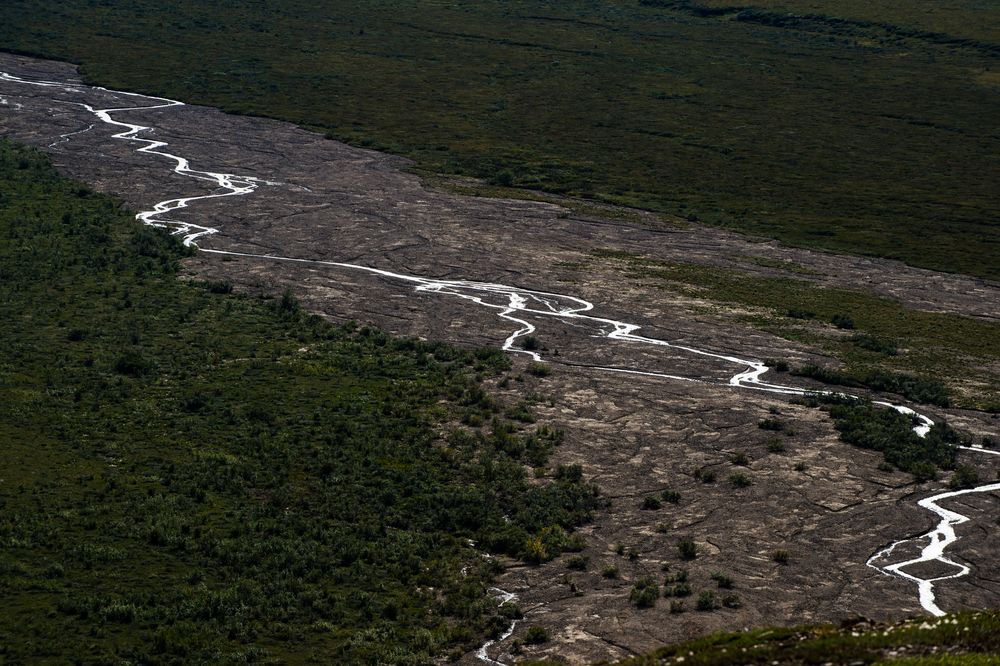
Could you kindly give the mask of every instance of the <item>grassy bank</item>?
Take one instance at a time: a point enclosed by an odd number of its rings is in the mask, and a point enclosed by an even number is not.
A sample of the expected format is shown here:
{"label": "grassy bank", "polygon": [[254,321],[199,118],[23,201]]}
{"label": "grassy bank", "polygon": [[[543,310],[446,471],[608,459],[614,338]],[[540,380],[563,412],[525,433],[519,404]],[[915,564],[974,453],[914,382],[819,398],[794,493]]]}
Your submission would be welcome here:
{"label": "grassy bank", "polygon": [[681,663],[698,666],[719,666],[755,664],[845,664],[905,664],[909,666],[983,666],[997,663],[996,655],[1000,649],[1000,613],[961,613],[938,618],[919,619],[891,625],[860,621],[837,626],[830,625],[790,628],[776,628],[736,633],[724,633],[661,649],[647,656],[618,662],[624,666],[646,666]]}
{"label": "grassy bank", "polygon": [[[896,300],[862,291],[822,286],[808,280],[808,272],[796,263],[768,262],[788,274],[780,277],[746,275],[743,271],[688,263],[659,261],[613,250],[594,251],[594,260],[613,265],[635,281],[712,303],[711,309],[785,338],[812,346],[842,362],[842,368],[821,368],[806,366],[792,370],[831,384],[866,387],[898,393],[916,402],[1000,411],[1000,380],[996,369],[1000,356],[1000,325],[987,320],[911,309]],[[726,314],[737,305],[738,315]]]}
{"label": "grassy bank", "polygon": [[[525,466],[541,466],[561,433],[543,425],[516,425],[501,418],[504,408],[481,389],[480,378],[504,372],[509,361],[501,354],[391,338],[374,329],[334,326],[300,312],[293,296],[264,301],[231,295],[227,284],[187,285],[174,277],[184,250],[173,238],[139,225],[114,201],[58,176],[41,155],[0,140],[0,425],[4,459],[0,474],[0,662],[155,663],[335,662],[426,663],[435,655],[468,649],[505,626],[513,609],[498,610],[485,589],[495,567],[482,550],[540,561],[576,545],[568,532],[597,504],[594,488],[570,473],[528,480]],[[484,426],[457,426],[461,418]]]}
{"label": "grassy bank", "polygon": [[999,104],[997,8],[974,0],[959,0],[935,13],[931,1],[866,4],[856,0],[814,0],[808,3],[641,0],[476,2],[458,5],[398,0],[353,4],[290,0],[281,3],[91,2],[84,0],[9,0],[0,7],[0,47],[80,62],[89,80],[296,122],[350,142],[409,156],[425,171],[476,175],[498,185],[547,190],[651,209],[777,238],[799,245],[898,258],[919,266],[1000,278],[997,244],[1000,238],[994,193],[1000,147],[993,111]]}

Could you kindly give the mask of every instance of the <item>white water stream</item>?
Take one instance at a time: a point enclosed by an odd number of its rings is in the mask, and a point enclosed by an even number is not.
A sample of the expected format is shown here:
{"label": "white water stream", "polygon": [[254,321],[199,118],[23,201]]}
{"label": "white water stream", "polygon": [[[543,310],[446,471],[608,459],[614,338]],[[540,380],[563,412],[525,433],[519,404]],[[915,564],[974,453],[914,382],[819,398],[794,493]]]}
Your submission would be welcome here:
{"label": "white water stream", "polygon": [[[496,643],[501,643],[512,635],[517,624],[517,620],[512,620],[503,634],[494,640],[488,640],[477,650],[476,655],[480,660],[492,666],[507,666],[504,662],[496,660],[490,657],[488,651],[490,647]],[[498,602],[498,606],[517,600],[517,595],[499,588],[493,587],[488,590]]]}
{"label": "white water stream", "polygon": [[[515,286],[466,280],[443,280],[404,274],[357,264],[210,249],[200,249],[204,252],[266,260],[301,263],[364,272],[411,285],[416,291],[452,296],[495,311],[496,315],[518,327],[503,342],[502,349],[512,353],[524,354],[539,362],[543,361],[541,354],[517,346],[518,339],[533,333],[537,328],[525,318],[549,317],[562,321],[588,325],[595,337],[635,344],[672,349],[730,364],[740,369],[726,382],[733,387],[796,396],[834,393],[769,383],[761,380],[770,368],[761,362],[639,335],[640,325],[592,315],[595,304],[575,296],[520,288]],[[155,132],[152,127],[114,120],[112,113],[137,112],[185,106],[182,102],[132,93],[93,88],[102,94],[150,100],[155,104],[140,106],[121,106],[99,109],[82,102],[60,99],[52,100],[81,106],[103,123],[124,129],[112,138],[143,144],[136,152],[159,156],[173,163],[173,173],[211,183],[223,191],[204,195],[166,199],[135,216],[145,224],[168,229],[183,238],[184,245],[197,247],[198,239],[217,233],[216,229],[164,217],[197,201],[252,194],[259,186],[280,184],[249,176],[193,169],[188,159],[162,150],[169,143],[139,136]],[[953,526],[969,521],[968,517],[940,506],[938,502],[965,495],[1000,490],[1000,482],[965,490],[943,493],[921,500],[917,504],[942,518],[936,528],[916,539],[927,541],[919,556],[905,562],[883,564],[900,544],[914,539],[896,541],[870,557],[867,564],[885,574],[897,576],[917,584],[921,606],[930,614],[941,615],[934,593],[934,583],[967,575],[970,568],[946,557],[945,550],[958,539]],[[72,95],[85,93],[81,85],[49,81],[31,80],[0,72],[0,82],[47,87]],[[936,562],[955,568],[954,574],[932,578],[922,578],[903,570],[914,565]],[[711,381],[647,370],[596,366],[595,370],[693,382]],[[931,419],[905,406],[882,402],[875,402],[915,418],[914,431],[923,438],[934,424]],[[495,642],[490,640],[476,654],[485,662],[496,666],[503,663],[490,658],[487,651]],[[93,126],[61,135],[50,147],[67,142],[75,135],[92,130]],[[501,604],[516,599],[516,595],[492,587]],[[974,447],[961,447],[979,453],[996,454],[1000,452]],[[512,622],[501,641],[512,635],[516,622]]]}

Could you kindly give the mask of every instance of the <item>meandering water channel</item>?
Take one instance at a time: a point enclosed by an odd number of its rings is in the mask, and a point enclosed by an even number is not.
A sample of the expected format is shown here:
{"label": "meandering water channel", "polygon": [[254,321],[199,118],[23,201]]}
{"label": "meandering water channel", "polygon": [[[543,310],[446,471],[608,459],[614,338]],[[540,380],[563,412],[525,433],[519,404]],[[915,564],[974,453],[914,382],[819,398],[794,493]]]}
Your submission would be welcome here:
{"label": "meandering water channel", "polygon": [[[764,378],[770,368],[760,361],[640,335],[640,325],[595,315],[596,304],[572,295],[472,280],[444,280],[399,273],[360,264],[202,248],[200,252],[245,257],[264,261],[295,262],[341,270],[363,272],[408,285],[417,291],[461,299],[476,307],[488,308],[513,328],[502,344],[503,351],[525,355],[537,362],[553,362],[538,351],[523,348],[518,341],[536,331],[536,322],[552,319],[585,327],[598,345],[602,340],[655,348],[668,348],[733,367],[733,374],[724,382],[735,389],[754,390],[793,396],[803,396],[834,393],[766,382]],[[16,93],[16,86],[37,86],[53,90],[52,103],[77,105],[116,131],[113,138],[138,144],[137,152],[164,159],[175,174],[216,185],[214,193],[163,200],[137,215],[137,220],[181,236],[185,245],[197,247],[199,240],[218,232],[215,228],[174,219],[170,216],[198,201],[250,195],[260,187],[283,185],[254,177],[193,168],[188,158],[165,151],[169,143],[143,136],[154,132],[154,127],[117,120],[112,114],[132,113],[185,106],[178,101],[67,82],[35,80],[0,71],[0,80]],[[922,536],[892,542],[866,560],[869,567],[916,584],[921,606],[930,614],[943,615],[935,596],[935,584],[968,575],[970,568],[947,557],[946,550],[959,538],[953,527],[969,521],[967,516],[941,506],[942,502],[969,495],[1000,490],[1000,482],[969,489],[940,493],[918,501],[918,505],[941,518],[936,527]],[[594,371],[632,374],[674,381],[719,383],[715,380],[679,376],[644,368],[596,367]],[[926,436],[934,421],[905,406],[884,402],[876,403],[913,417],[917,435]],[[87,95],[94,97],[108,96],[151,103],[98,108],[80,99]],[[949,574],[924,579],[908,570],[931,561],[952,569]],[[918,556],[894,563],[891,556],[902,544],[926,541]],[[63,134],[48,146],[53,149],[96,127],[96,122],[85,128]],[[488,654],[495,641],[488,642],[477,651],[478,658],[489,664],[503,664]],[[515,594],[492,587],[491,591],[500,603],[516,600]],[[1000,452],[974,447],[961,447],[970,452],[996,455]],[[512,622],[500,642],[512,635],[516,622]]]}

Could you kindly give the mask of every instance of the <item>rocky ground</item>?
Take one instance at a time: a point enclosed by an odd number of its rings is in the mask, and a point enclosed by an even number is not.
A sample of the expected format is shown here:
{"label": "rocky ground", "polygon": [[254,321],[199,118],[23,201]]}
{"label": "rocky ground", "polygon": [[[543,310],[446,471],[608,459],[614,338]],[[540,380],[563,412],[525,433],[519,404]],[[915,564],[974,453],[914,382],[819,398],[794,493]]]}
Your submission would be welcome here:
{"label": "rocky ground", "polygon": [[[539,419],[567,431],[552,464],[579,463],[612,502],[586,529],[587,547],[570,569],[570,554],[542,566],[513,565],[498,580],[499,587],[516,593],[526,617],[510,639],[490,650],[493,657],[508,651],[530,625],[547,627],[551,641],[524,649],[526,655],[560,656],[572,662],[621,657],[718,629],[839,619],[858,614],[882,620],[921,612],[915,585],[865,566],[868,557],[889,542],[928,531],[938,519],[914,504],[942,484],[914,485],[907,474],[878,471],[879,455],[841,444],[826,415],[777,395],[729,387],[724,380],[743,369],[711,358],[593,338],[593,328],[548,318],[536,334],[554,371],[543,378],[526,373],[527,358],[514,358],[523,379],[495,389],[510,403],[529,398]],[[772,276],[781,271],[747,262],[746,257],[789,260],[808,268],[816,283],[866,289],[927,311],[1000,319],[1000,286],[982,280],[912,268],[891,261],[814,252],[643,214],[639,224],[582,214],[556,204],[465,197],[425,186],[403,159],[351,147],[280,122],[228,115],[200,106],[114,113],[114,118],[156,127],[151,137],[170,143],[168,151],[188,157],[195,167],[248,175],[274,182],[250,195],[199,202],[173,216],[220,230],[198,242],[202,248],[359,264],[422,277],[477,280],[574,295],[592,301],[599,315],[643,325],[642,334],[740,358],[822,360],[815,350],[742,325],[690,297],[645,288],[609,263],[587,262],[595,249],[613,249],[660,260],[692,262]],[[275,294],[290,288],[307,308],[333,319],[372,323],[392,332],[469,345],[499,345],[516,327],[493,312],[447,295],[414,292],[411,284],[348,268],[199,253],[186,262],[186,274],[195,279],[227,279],[241,292]],[[0,81],[0,134],[47,150],[62,171],[143,210],[166,198],[211,192],[214,185],[171,173],[168,160],[134,152],[138,146],[115,138],[80,102],[103,108],[148,103],[77,85],[64,90]],[[956,529],[962,538],[949,553],[973,568],[970,576],[937,586],[938,602],[947,610],[995,606],[1000,596],[995,495],[975,495],[952,505],[973,519]],[[680,613],[666,600],[641,611],[628,601],[633,582],[646,574],[660,582],[685,570],[692,593]],[[48,80],[80,81],[73,66],[0,54],[0,71]],[[1000,424],[985,413],[927,410],[973,433],[997,435]],[[740,607],[696,612],[696,598],[702,590],[739,597]],[[684,381],[596,371],[593,365],[652,370],[699,380]],[[657,509],[643,508],[643,498],[670,489],[680,498]],[[697,557],[682,561],[678,548],[681,538],[695,541]],[[778,435],[757,426],[766,417],[788,424]],[[993,479],[995,462],[968,457]],[[714,572],[733,579],[733,589],[717,589]],[[743,473],[752,484],[739,489],[729,479]],[[775,562],[775,551],[788,551],[787,563]]]}

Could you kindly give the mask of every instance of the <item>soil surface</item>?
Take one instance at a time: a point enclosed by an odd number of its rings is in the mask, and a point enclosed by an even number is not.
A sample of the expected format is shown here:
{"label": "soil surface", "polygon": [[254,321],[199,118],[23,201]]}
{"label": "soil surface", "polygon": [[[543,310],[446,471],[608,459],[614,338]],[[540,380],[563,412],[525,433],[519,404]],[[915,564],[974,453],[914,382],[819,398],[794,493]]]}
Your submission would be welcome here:
{"label": "soil surface", "polygon": [[[514,355],[522,379],[495,389],[510,404],[529,396],[539,419],[567,431],[551,465],[578,463],[612,501],[586,528],[585,570],[567,568],[573,553],[541,566],[511,565],[496,585],[517,595],[525,616],[509,639],[490,647],[489,656],[509,663],[512,646],[531,625],[547,627],[550,641],[523,649],[527,657],[556,656],[573,663],[621,657],[716,630],[843,619],[852,616],[888,619],[922,613],[915,585],[865,565],[870,556],[890,542],[930,530],[939,520],[915,502],[942,489],[941,482],[916,485],[906,473],[878,471],[881,456],[842,443],[824,413],[790,403],[786,397],[728,386],[728,378],[745,368],[674,349],[648,347],[594,337],[596,330],[579,322],[550,317],[534,323],[552,373],[539,378],[526,371],[530,358]],[[746,359],[824,360],[815,350],[733,322],[695,299],[646,288],[610,265],[588,261],[596,249],[612,249],[667,261],[695,262],[769,276],[782,273],[747,262],[746,257],[789,260],[816,272],[807,277],[821,284],[863,288],[924,310],[1000,319],[1000,286],[983,280],[912,268],[893,261],[806,251],[642,213],[642,224],[579,214],[558,205],[460,196],[426,187],[403,159],[344,145],[283,122],[227,115],[206,107],[182,106],[156,110],[116,112],[115,119],[155,127],[141,136],[170,143],[164,150],[189,158],[194,167],[270,180],[250,195],[198,202],[170,216],[220,230],[197,241],[202,248],[363,265],[428,278],[473,280],[578,296],[595,304],[594,314],[642,325],[642,335]],[[371,323],[394,333],[469,345],[500,345],[518,326],[491,311],[450,295],[414,291],[413,284],[347,268],[200,252],[185,263],[187,277],[231,281],[239,292],[274,294],[290,288],[306,308],[332,319]],[[144,103],[77,83],[65,90],[0,81],[0,135],[43,148],[62,171],[143,211],[166,198],[212,193],[215,184],[172,173],[173,164],[118,138],[80,103],[106,108]],[[996,493],[957,498],[949,507],[970,517],[948,554],[973,568],[969,576],[937,585],[937,601],[946,611],[998,605]],[[638,609],[628,599],[634,581],[647,574],[658,582],[683,570],[693,593],[680,607],[663,598],[651,609]],[[0,54],[0,70],[20,77],[80,82],[72,65]],[[1000,424],[989,415],[934,408],[921,410],[977,435],[998,434]],[[697,612],[696,599],[702,590],[739,597],[739,607]],[[790,427],[778,435],[787,450],[773,453],[765,442],[776,434],[758,427],[763,418],[778,418]],[[679,501],[644,510],[642,499],[667,489],[679,492]],[[686,377],[693,381],[607,372],[592,366],[640,369]],[[991,480],[1000,457],[961,455]],[[698,557],[682,561],[677,545],[682,538],[695,541]],[[717,589],[714,572],[732,578],[733,589]],[[728,479],[741,472],[752,484],[739,489]],[[775,551],[788,551],[787,563],[775,562]],[[742,451],[747,465],[731,462]]]}

